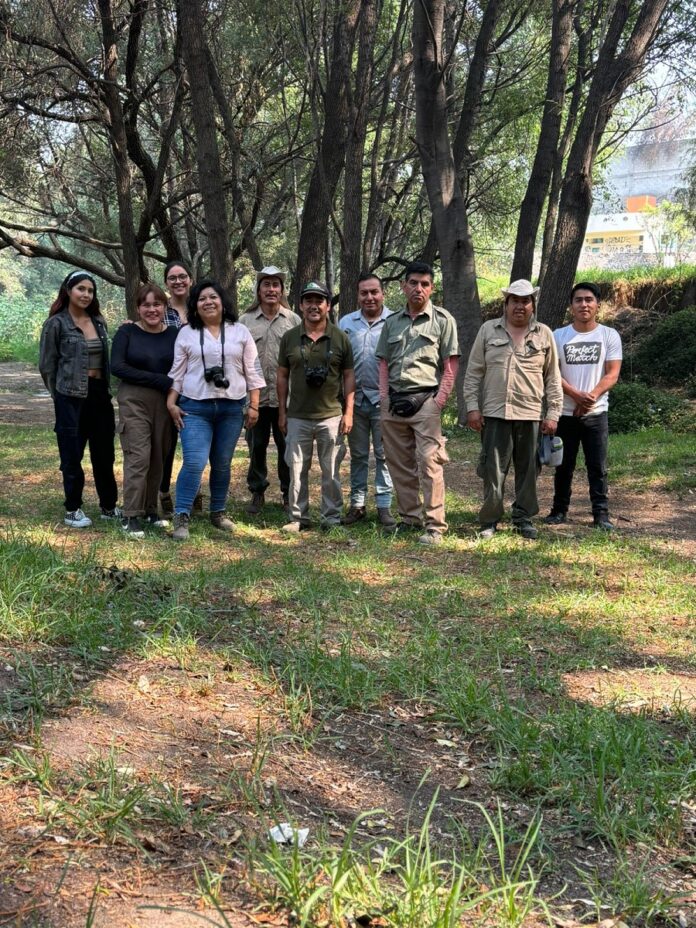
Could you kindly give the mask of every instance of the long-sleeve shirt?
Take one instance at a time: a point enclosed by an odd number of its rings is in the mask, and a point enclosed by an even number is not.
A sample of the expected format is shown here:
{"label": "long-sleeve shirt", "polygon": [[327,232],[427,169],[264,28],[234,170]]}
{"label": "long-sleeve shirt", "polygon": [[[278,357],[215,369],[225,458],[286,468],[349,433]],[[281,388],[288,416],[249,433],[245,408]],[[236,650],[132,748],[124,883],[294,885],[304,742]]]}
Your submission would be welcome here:
{"label": "long-sleeve shirt", "polygon": [[277,408],[279,404],[277,395],[276,380],[280,342],[282,337],[285,332],[301,323],[300,317],[286,307],[282,306],[272,320],[265,316],[260,307],[256,307],[246,312],[241,316],[239,321],[249,329],[255,341],[264,378],[267,386],[261,391],[259,405]]}
{"label": "long-sleeve shirt", "polygon": [[509,420],[537,420],[545,418],[557,421],[561,414],[563,397],[556,345],[551,330],[540,322],[532,321],[521,346],[516,348],[501,317],[484,323],[479,330],[470,354],[463,386],[467,412],[480,411],[485,416]]}
{"label": "long-sleeve shirt", "polygon": [[172,383],[171,387],[179,394],[195,400],[216,399],[244,399],[248,390],[261,389],[266,385],[262,372],[254,339],[246,327],[238,323],[225,323],[224,375],[229,381],[228,388],[219,388],[204,379],[204,369],[222,365],[222,346],[220,337],[215,338],[207,328],[203,328],[205,363],[204,367],[200,341],[200,330],[185,326],[179,330],[175,345],[173,364],[169,372]]}
{"label": "long-sleeve shirt", "polygon": [[380,405],[379,376],[379,362],[376,356],[376,350],[384,322],[392,313],[387,307],[383,307],[381,314],[377,319],[371,322],[363,315],[362,310],[347,314],[338,321],[339,328],[349,336],[352,345],[356,382],[355,405],[359,405],[364,394],[373,405]]}
{"label": "long-sleeve shirt", "polygon": [[111,364],[113,374],[126,383],[138,386],[147,387],[166,393],[170,387],[172,382],[168,374],[172,364],[174,353],[174,346],[177,336],[177,329],[168,326],[163,332],[152,333],[142,329],[136,324],[124,324],[119,328],[114,337],[112,345]]}

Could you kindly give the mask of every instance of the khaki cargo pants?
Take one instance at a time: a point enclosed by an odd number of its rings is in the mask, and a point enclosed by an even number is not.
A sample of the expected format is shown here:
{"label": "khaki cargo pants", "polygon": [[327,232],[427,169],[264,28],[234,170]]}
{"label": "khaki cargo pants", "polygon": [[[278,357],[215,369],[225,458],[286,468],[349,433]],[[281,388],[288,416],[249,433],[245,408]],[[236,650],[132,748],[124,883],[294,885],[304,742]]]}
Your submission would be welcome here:
{"label": "khaki cargo pants", "polygon": [[434,399],[430,397],[412,418],[400,418],[389,413],[387,403],[382,404],[382,436],[387,463],[397,497],[399,516],[403,522],[424,527],[442,533],[447,531],[444,506],[445,496],[444,465],[449,459],[445,450],[445,441],[441,427],[441,412]]}

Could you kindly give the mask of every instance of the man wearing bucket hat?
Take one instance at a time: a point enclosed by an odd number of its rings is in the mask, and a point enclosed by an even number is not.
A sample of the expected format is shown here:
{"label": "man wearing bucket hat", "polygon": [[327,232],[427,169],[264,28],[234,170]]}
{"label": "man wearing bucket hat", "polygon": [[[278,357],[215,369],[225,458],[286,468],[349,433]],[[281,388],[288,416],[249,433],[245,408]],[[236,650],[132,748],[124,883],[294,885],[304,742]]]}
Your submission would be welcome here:
{"label": "man wearing bucket hat", "polygon": [[464,381],[464,392],[469,427],[481,433],[482,447],[477,473],[484,481],[484,500],[479,515],[480,537],[492,537],[503,514],[504,483],[511,462],[515,470],[515,498],[512,508],[513,529],[525,539],[535,539],[538,533],[531,520],[539,511],[536,488],[537,474],[537,451],[539,428],[545,434],[554,435],[561,412],[563,397],[556,345],[550,329],[536,320],[536,300],[540,289],[522,278],[502,289],[505,299],[503,315],[482,325],[472,348]]}
{"label": "man wearing bucket hat", "polygon": [[341,438],[352,429],[355,386],[353,355],[350,338],[329,320],[331,294],[321,281],[308,281],[300,291],[300,305],[303,316],[302,323],[286,332],[281,339],[278,356],[277,385],[279,408],[278,426],[286,435],[286,458],[290,473],[289,506],[290,521],[283,527],[283,531],[294,533],[310,527],[308,479],[315,445],[321,472],[321,528],[329,529],[340,524],[343,501],[336,462]]}
{"label": "man wearing bucket hat", "polygon": [[256,424],[246,432],[250,460],[247,476],[247,484],[252,497],[247,509],[248,514],[256,515],[262,511],[265,503],[265,492],[269,486],[267,462],[267,452],[272,433],[277,452],[277,471],[284,507],[288,505],[289,471],[285,459],[285,437],[278,424],[279,407],[276,383],[278,352],[281,338],[285,332],[300,324],[300,319],[290,308],[285,295],[285,285],[286,273],[275,266],[267,266],[256,272],[256,299],[241,317],[240,322],[246,326],[254,337],[263,373],[267,386],[260,391],[259,414]]}

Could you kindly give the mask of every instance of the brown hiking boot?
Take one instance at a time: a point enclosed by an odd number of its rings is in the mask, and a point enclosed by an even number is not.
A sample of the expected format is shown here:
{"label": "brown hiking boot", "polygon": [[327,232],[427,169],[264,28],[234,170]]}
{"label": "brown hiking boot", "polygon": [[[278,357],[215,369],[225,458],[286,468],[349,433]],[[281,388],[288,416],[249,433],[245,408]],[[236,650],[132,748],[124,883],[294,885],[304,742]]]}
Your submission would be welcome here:
{"label": "brown hiking boot", "polygon": [[174,528],[172,538],[178,541],[188,540],[189,536],[189,526],[190,518],[188,513],[175,513],[173,522]]}
{"label": "brown hiking boot", "polygon": [[348,512],[341,520],[341,524],[346,525],[352,525],[366,518],[366,506],[351,506]]}
{"label": "brown hiking boot", "polygon": [[210,512],[210,521],[213,527],[225,532],[230,532],[234,531],[235,527],[234,523],[228,518],[226,516],[224,511]]}
{"label": "brown hiking boot", "polygon": [[262,491],[261,493],[253,493],[252,499],[246,508],[246,512],[250,515],[256,515],[260,513],[264,507],[265,503],[265,495]]}
{"label": "brown hiking boot", "polygon": [[377,511],[379,524],[387,528],[393,528],[397,524],[396,521],[392,515],[389,508],[383,507],[378,507]]}

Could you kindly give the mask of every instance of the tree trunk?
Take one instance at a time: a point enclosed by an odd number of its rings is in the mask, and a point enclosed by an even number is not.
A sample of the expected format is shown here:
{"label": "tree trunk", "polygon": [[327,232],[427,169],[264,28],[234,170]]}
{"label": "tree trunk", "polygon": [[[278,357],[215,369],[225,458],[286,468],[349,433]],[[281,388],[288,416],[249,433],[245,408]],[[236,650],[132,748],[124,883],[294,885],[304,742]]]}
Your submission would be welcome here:
{"label": "tree trunk", "polygon": [[109,135],[114,166],[119,222],[119,231],[122,249],[125,284],[125,298],[127,314],[132,318],[136,318],[135,296],[141,280],[141,275],[132,204],[132,181],[122,103],[119,95],[117,34],[114,23],[111,0],[99,0],[99,7],[104,58],[104,98],[109,117],[108,121]]}
{"label": "tree trunk", "polygon": [[349,86],[348,100],[349,120],[346,144],[344,188],[343,231],[340,260],[340,315],[355,311],[357,307],[357,283],[362,269],[363,221],[363,167],[373,68],[373,57],[381,2],[377,0],[363,0],[360,11],[358,29],[358,57],[354,88]]}
{"label": "tree trunk", "polygon": [[329,224],[336,190],[345,161],[346,128],[348,121],[347,92],[360,0],[347,0],[338,13],[334,22],[328,82],[322,97],[324,122],[318,146],[318,153],[305,198],[298,249],[297,269],[291,296],[296,297],[297,288],[307,281],[321,274]]}
{"label": "tree trunk", "polygon": [[572,32],[572,12],[574,0],[552,0],[552,30],[547,87],[535,158],[519,216],[513,262],[510,276],[511,280],[526,278],[531,280],[536,240],[544,204],[552,175],[559,143]]}
{"label": "tree trunk", "polygon": [[[465,203],[456,170],[449,134],[446,89],[443,71],[444,61],[442,49],[445,3],[440,0],[415,3],[413,26],[414,69],[416,102],[416,134],[422,169],[440,251],[445,306],[450,309],[457,322],[461,354],[465,363],[480,324],[480,306],[477,287],[474,254]],[[466,414],[461,389],[461,376],[457,386],[459,420],[464,421]]]}
{"label": "tree trunk", "polygon": [[189,81],[193,120],[196,138],[196,157],[210,253],[211,273],[228,291],[233,304],[236,309],[236,285],[233,262],[230,254],[228,225],[225,200],[225,194],[217,141],[213,102],[207,63],[207,49],[203,28],[203,12],[200,0],[177,0],[177,17],[182,39],[182,51]]}
{"label": "tree trunk", "polygon": [[[540,301],[540,318],[554,329],[563,322],[570,292],[574,281],[592,203],[592,173],[596,154],[609,118],[626,89],[639,75],[667,4],[667,0],[644,0],[630,36],[623,45],[622,37],[631,12],[631,0],[617,0],[599,55],[582,117],[570,153],[561,193],[556,231]],[[622,43],[622,50],[616,53]]]}

